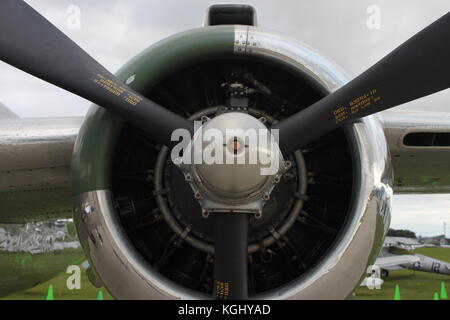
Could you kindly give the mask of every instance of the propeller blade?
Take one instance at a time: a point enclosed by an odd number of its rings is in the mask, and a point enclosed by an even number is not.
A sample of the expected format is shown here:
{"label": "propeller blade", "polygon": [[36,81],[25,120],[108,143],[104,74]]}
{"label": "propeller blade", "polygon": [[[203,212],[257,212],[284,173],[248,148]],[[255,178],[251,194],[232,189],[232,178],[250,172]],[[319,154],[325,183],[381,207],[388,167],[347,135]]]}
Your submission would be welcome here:
{"label": "propeller blade", "polygon": [[244,213],[214,213],[213,217],[216,225],[215,232],[214,295],[215,299],[222,300],[243,300],[248,298],[247,262],[248,248],[248,214]]}
{"label": "propeller blade", "polygon": [[27,4],[20,0],[0,0],[0,60],[1,60],[41,79],[89,100],[114,112],[136,126],[148,132],[153,139],[165,145],[172,145],[171,134],[176,128],[183,128],[193,132],[193,123],[177,115],[140,95],[114,76],[53,25]]}
{"label": "propeller blade", "polygon": [[282,153],[286,155],[304,146],[308,143],[338,127],[365,116],[373,114],[434,93],[449,88],[450,84],[450,13],[448,13],[415,35],[373,66],[338,90],[310,106],[275,125],[271,129],[279,129],[280,147]]}

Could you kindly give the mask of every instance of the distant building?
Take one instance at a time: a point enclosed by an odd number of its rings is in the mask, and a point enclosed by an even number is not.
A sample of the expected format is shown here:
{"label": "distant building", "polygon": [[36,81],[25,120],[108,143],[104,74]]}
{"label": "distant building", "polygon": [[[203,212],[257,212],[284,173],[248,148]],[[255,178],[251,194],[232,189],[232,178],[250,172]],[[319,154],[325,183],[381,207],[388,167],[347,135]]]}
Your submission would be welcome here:
{"label": "distant building", "polygon": [[52,252],[69,248],[76,249],[80,248],[80,244],[76,235],[70,235],[68,227],[69,223],[73,223],[71,219],[57,219],[45,222],[30,222],[23,224],[0,224],[0,252],[25,252],[33,254],[45,253]]}
{"label": "distant building", "polygon": [[384,247],[395,247],[404,249],[408,250],[412,250],[418,247],[421,247],[422,245],[417,239],[405,237],[395,237],[387,236],[385,239],[384,243]]}
{"label": "distant building", "polygon": [[423,237],[421,238],[421,242],[425,245],[438,245],[436,246],[445,245],[449,245],[450,243],[450,239],[446,238],[445,235],[440,235],[436,236],[428,237]]}

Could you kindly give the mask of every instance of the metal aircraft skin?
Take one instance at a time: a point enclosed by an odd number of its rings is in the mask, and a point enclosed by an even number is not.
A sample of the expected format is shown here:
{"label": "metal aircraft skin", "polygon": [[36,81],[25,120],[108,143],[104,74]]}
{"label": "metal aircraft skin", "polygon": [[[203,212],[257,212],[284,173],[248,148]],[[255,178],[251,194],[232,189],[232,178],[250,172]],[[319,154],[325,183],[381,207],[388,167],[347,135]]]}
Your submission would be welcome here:
{"label": "metal aircraft skin", "polygon": [[[169,159],[162,127],[166,113],[151,103],[148,108],[162,113],[146,127],[136,114],[128,117],[122,110],[122,100],[114,113],[94,104],[85,117],[22,119],[0,104],[0,285],[0,295],[4,296],[34,286],[51,278],[70,265],[89,259],[88,276],[96,287],[104,286],[114,297],[122,299],[207,299],[214,292],[216,298],[226,298],[228,282],[217,282],[217,274],[223,272],[213,257],[227,264],[227,250],[218,245],[213,217],[221,216],[202,201],[209,196],[207,188],[182,174]],[[241,251],[238,265],[248,268],[242,283],[233,283],[243,291],[232,297],[274,299],[343,299],[351,295],[379,254],[390,223],[392,193],[448,193],[450,189],[450,115],[424,112],[382,112],[357,118],[338,128],[345,116],[336,108],[334,130],[321,135],[284,157],[291,162],[284,173],[273,180],[276,186],[264,195],[263,210],[248,217],[248,250]],[[310,48],[282,35],[257,27],[254,8],[243,5],[217,5],[210,8],[204,27],[177,34],[149,47],[119,70],[114,82],[96,74],[91,80],[119,96],[126,91],[128,103],[139,104],[140,94],[191,120],[209,121],[237,114],[237,124],[251,116],[267,126],[286,128],[287,122],[281,121],[325,97],[330,98],[349,82],[332,63]],[[4,44],[16,45],[1,28],[1,22],[10,19],[1,12],[16,12],[31,15],[29,21],[47,29],[47,24],[20,0],[4,0],[0,5],[0,59],[96,102],[90,82],[80,89],[66,81],[58,81],[58,75],[20,61],[27,49],[8,56]],[[366,99],[368,105],[380,101],[376,88],[352,101],[353,108]],[[56,30],[49,28],[56,36],[47,41],[67,41]],[[228,209],[235,203],[215,198],[213,204],[221,203]],[[225,236],[229,242],[241,235],[237,230]],[[294,139],[284,145],[283,150],[291,150]],[[111,98],[101,91],[102,102]],[[96,61],[90,60],[82,66],[93,66]],[[12,22],[8,32],[16,31]],[[80,72],[73,67],[68,74]],[[214,175],[209,175],[207,181],[212,183]],[[234,273],[233,280],[244,275]],[[74,45],[61,46],[78,50]],[[427,269],[428,261],[420,266]]]}

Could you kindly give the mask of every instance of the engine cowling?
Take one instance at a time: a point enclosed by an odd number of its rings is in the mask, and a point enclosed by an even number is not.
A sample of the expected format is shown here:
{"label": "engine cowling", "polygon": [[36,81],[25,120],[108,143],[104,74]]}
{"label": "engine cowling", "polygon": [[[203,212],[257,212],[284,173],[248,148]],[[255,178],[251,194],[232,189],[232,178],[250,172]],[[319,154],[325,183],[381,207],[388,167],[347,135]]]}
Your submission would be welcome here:
{"label": "engine cowling", "polygon": [[[80,240],[92,266],[92,282],[106,287],[114,297],[125,299],[198,299],[211,297],[214,260],[211,227],[183,176],[169,160],[166,149],[155,143],[142,132],[101,108],[92,106],[77,137],[72,164],[72,176],[75,219]],[[263,210],[263,218],[250,220],[249,241],[249,292],[251,298],[276,299],[338,299],[348,297],[359,284],[367,267],[376,258],[390,221],[392,173],[388,149],[381,126],[376,117],[367,117],[346,127],[334,131],[291,155],[292,168],[284,175]],[[128,63],[118,73],[119,77],[134,89],[176,112],[194,120],[228,111],[224,107],[229,96],[225,88],[234,83],[252,91],[250,107],[238,110],[274,123],[306,107],[341,86],[346,80],[331,63],[307,47],[281,35],[252,26],[221,25],[195,29],[168,38],[150,47]],[[238,83],[235,75],[244,69],[246,83]]]}

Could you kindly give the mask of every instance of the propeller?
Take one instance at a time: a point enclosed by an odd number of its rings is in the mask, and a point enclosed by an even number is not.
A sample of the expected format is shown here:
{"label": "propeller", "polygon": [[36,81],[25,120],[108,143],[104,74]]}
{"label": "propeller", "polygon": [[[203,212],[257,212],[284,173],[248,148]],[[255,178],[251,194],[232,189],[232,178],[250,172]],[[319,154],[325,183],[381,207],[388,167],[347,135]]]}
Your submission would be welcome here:
{"label": "propeller", "polygon": [[248,213],[214,213],[215,225],[214,242],[215,246],[214,293],[215,299],[222,300],[242,300],[248,298],[247,262],[248,248]]}
{"label": "propeller", "polygon": [[[183,128],[192,132],[194,124],[137,93],[108,71],[54,26],[23,1],[17,0],[0,0],[0,59],[30,74],[91,101],[119,115],[125,120],[149,133],[157,142],[169,146],[173,144],[170,138],[173,130]],[[338,127],[360,118],[448,88],[450,80],[448,74],[450,63],[450,14],[447,14],[403,44],[375,65],[340,89],[307,108],[272,127],[280,130],[280,148],[285,155],[303,146],[314,139]],[[248,216],[243,213],[216,213],[215,218],[216,225],[215,244],[214,294],[216,299],[244,299],[248,298],[247,277],[247,246]]]}
{"label": "propeller", "polygon": [[310,106],[273,126],[272,129],[279,129],[279,146],[284,155],[288,154],[336,128],[361,118],[440,91],[450,87],[450,12],[442,17],[404,43],[362,74],[339,89]]}
{"label": "propeller", "polygon": [[172,146],[171,135],[175,129],[183,128],[193,132],[193,123],[147,99],[130,88],[102,66],[65,35],[25,2],[16,0],[0,0],[0,60],[1,60],[41,79],[93,102],[116,113],[129,122],[149,133],[152,138],[165,145]]}

